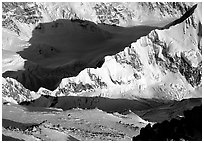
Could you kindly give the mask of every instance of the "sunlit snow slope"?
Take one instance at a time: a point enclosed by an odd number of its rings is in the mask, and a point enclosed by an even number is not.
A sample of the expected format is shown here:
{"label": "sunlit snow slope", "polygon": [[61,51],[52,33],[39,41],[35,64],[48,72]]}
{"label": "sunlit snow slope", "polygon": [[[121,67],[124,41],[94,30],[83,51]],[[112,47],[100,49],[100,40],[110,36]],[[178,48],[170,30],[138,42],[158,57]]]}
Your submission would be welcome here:
{"label": "sunlit snow slope", "polygon": [[2,115],[2,140],[49,141],[59,140],[70,141],[82,140],[91,141],[117,140],[122,141],[132,140],[133,136],[139,135],[141,128],[150,123],[152,125],[156,122],[162,122],[174,118],[183,120],[183,111],[202,105],[202,3],[176,2],[144,2],[128,3],[113,2],[109,3],[97,2],[82,3],[34,2],[2,2]]}
{"label": "sunlit snow slope", "polygon": [[[169,29],[151,31],[147,36],[142,37],[128,47],[125,48],[124,51],[118,53],[112,56],[106,56],[105,61],[101,68],[87,68],[80,72],[78,76],[69,78],[64,78],[57,89],[51,93],[52,96],[75,95],[81,95],[86,93],[87,91],[94,92],[93,96],[107,96],[113,98],[123,97],[130,98],[134,97],[151,98],[156,98],[181,100],[181,99],[201,96],[199,92],[201,85],[201,73],[202,65],[201,46],[198,33],[200,20],[195,12],[194,14],[182,22],[170,27]],[[90,92],[86,94],[90,96]]]}
{"label": "sunlit snow slope", "polygon": [[[160,8],[163,3],[137,3],[139,7],[144,7],[138,10],[147,11],[148,6],[153,8],[145,14],[146,18],[151,17],[158,18],[164,21],[154,27],[151,23],[145,26],[138,26],[146,23],[139,22],[135,22],[135,27],[122,27],[106,24],[114,24],[122,26],[131,26],[134,22],[134,18],[128,22],[116,15],[117,23],[109,23],[113,17],[109,17],[109,22],[98,24],[102,19],[100,15],[107,16],[109,12],[103,13],[105,9],[110,12],[114,11],[108,3],[104,4],[91,3],[87,4],[71,3],[61,6],[61,3],[23,3],[19,8],[18,4],[10,6],[3,4],[5,12],[4,14],[3,31],[3,77],[9,77],[14,78],[22,84],[26,88],[34,91],[38,91],[38,94],[46,94],[54,96],[74,95],[75,96],[101,96],[113,98],[147,98],[170,99],[180,100],[186,98],[201,96],[202,58],[201,50],[202,46],[201,40],[202,36],[201,31],[202,24],[201,19],[201,4],[198,4],[196,8],[184,20],[176,23],[171,26],[172,18],[177,19],[192,7],[194,3],[165,3],[167,8],[161,12]],[[85,8],[87,13],[93,10],[93,5],[97,8],[95,16],[86,17],[82,18],[81,10]],[[124,11],[125,7],[131,11],[130,4],[126,3],[123,5],[115,3],[123,7],[121,15],[129,13]],[[33,17],[27,16],[27,12],[31,12]],[[142,13],[138,12],[135,18],[139,15],[142,18]],[[172,12],[167,11],[172,7],[174,8]],[[11,8],[14,12],[7,12]],[[78,6],[82,8],[77,12]],[[58,10],[55,14],[51,11]],[[28,10],[24,12],[25,6]],[[131,14],[126,17],[131,18]],[[159,16],[158,13],[164,14]],[[66,11],[62,9],[69,9]],[[86,19],[81,20],[77,18]],[[152,15],[151,11],[154,11]]]}

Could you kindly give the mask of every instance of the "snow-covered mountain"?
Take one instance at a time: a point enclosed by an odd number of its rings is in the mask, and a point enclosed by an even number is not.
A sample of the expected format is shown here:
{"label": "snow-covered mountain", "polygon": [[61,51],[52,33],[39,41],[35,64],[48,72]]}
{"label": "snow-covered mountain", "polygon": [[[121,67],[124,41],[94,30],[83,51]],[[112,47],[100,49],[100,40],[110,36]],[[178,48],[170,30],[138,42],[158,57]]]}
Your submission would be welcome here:
{"label": "snow-covered mountain", "polygon": [[[195,115],[201,119],[202,93],[202,3],[184,2],[96,2],[2,2],[2,116],[2,140],[27,140],[35,140],[39,141],[48,140],[64,140],[68,141],[77,140],[95,141],[114,140],[126,141],[134,139],[139,140],[155,139],[160,140],[184,140],[201,140],[200,127],[200,122],[188,115],[192,114],[184,111],[192,109],[196,106],[200,106],[198,111],[192,110]],[[168,128],[170,134],[162,132]],[[184,118],[187,114],[190,119]],[[186,131],[182,130],[184,124]],[[182,134],[185,138],[178,136]]]}
{"label": "snow-covered mountain", "polygon": [[28,89],[38,91],[37,94],[44,94],[54,96],[99,96],[113,98],[128,98],[132,99],[141,98],[153,98],[173,100],[180,100],[186,98],[201,96],[202,76],[202,56],[201,29],[202,25],[201,12],[201,4],[199,3],[195,10],[191,10],[190,14],[183,20],[172,23],[175,19],[178,19],[196,3],[3,3],[3,77],[10,77],[15,79]]}
{"label": "snow-covered mountain", "polygon": [[38,94],[25,88],[23,85],[14,79],[8,77],[6,78],[2,78],[2,96],[3,102],[8,102],[17,103],[15,104],[20,103],[26,101],[31,101],[36,99],[40,97],[40,94]]}
{"label": "snow-covered mountain", "polygon": [[67,3],[55,2],[43,2],[45,3],[39,2],[5,2],[2,4],[3,10],[3,26],[20,32],[19,26],[16,22],[20,22],[28,24],[32,24],[40,22],[48,22],[53,21],[57,19],[66,19],[77,18],[92,21],[96,23],[100,23],[113,24],[120,26],[132,26],[146,23],[146,25],[154,23],[158,25],[159,22],[163,23],[170,18],[178,18],[188,10],[194,3],[163,2],[165,3],[159,2],[138,2],[134,3],[128,2],[113,2],[109,3],[109,2],[105,3],[101,2],[71,2]]}
{"label": "snow-covered mountain", "polygon": [[[105,61],[101,68],[88,68],[80,72],[78,77],[64,78],[57,89],[53,93],[54,96],[74,94],[84,91],[98,91],[100,96],[117,97],[121,97],[122,95],[149,98],[162,98],[179,100],[195,96],[191,93],[198,87],[201,86],[202,57],[198,47],[198,41],[188,35],[197,33],[197,28],[192,27],[187,29],[188,24],[185,22],[177,25],[165,30],[153,30],[148,35],[141,38],[124,49],[125,50],[114,55],[105,57]],[[186,29],[186,31],[177,32],[177,36],[174,31],[178,31],[181,29]]]}

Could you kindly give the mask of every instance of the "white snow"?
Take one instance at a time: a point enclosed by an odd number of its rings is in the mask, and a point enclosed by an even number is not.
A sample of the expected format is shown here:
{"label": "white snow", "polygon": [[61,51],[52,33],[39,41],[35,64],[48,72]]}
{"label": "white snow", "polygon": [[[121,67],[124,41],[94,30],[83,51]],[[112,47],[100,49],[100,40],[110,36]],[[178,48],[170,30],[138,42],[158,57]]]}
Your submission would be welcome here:
{"label": "white snow", "polygon": [[[83,70],[75,77],[63,78],[58,88],[53,91],[46,92],[50,95],[55,96],[59,89],[63,88],[67,89],[66,85],[70,83],[94,85],[98,84],[99,80],[106,86],[94,88],[94,91],[111,98],[117,98],[121,97],[126,98],[138,97],[153,98],[155,93],[158,93],[158,88],[162,90],[166,95],[170,94],[173,99],[179,100],[189,97],[188,93],[193,91],[193,87],[178,73],[173,74],[162,67],[155,63],[154,57],[156,53],[160,59],[166,61],[162,51],[165,50],[171,56],[183,54],[186,59],[193,67],[197,67],[201,59],[201,54],[198,48],[199,39],[195,36],[199,27],[194,28],[191,23],[185,21],[181,23],[164,30],[158,30],[152,27],[141,26],[122,28],[124,27],[113,27],[94,23],[89,21],[79,22],[67,20],[55,20],[60,17],[62,18],[62,9],[69,9],[72,14],[78,10],[79,15],[85,11],[90,14],[89,8],[95,4],[93,3],[82,4],[78,3],[66,3],[61,7],[62,3],[39,3],[42,5],[43,19],[41,22],[48,22],[41,25],[41,29],[32,31],[36,25],[31,25],[21,24],[15,21],[21,32],[19,36],[3,28],[3,58],[2,62],[3,68],[3,72],[10,71],[24,70],[24,63],[26,60],[31,61],[35,65],[39,65],[46,68],[53,68],[71,66],[76,63],[79,64],[84,64],[88,67],[92,67],[96,62],[105,56],[105,62],[101,68],[88,68]],[[185,92],[183,93],[182,98],[178,98],[174,90],[171,89],[169,81],[174,85],[179,85],[175,87],[180,87],[184,85]],[[200,22],[199,15],[199,7],[193,16],[196,23]],[[90,90],[86,90],[79,93],[70,93],[68,94],[76,95],[88,92]],[[46,89],[39,89],[38,93],[42,93]],[[52,11],[57,9],[57,14]],[[129,8],[130,4],[124,4]],[[161,42],[155,44],[155,40]],[[63,97],[64,93],[58,93]],[[122,51],[116,54],[115,51]],[[82,7],[79,11],[77,7]],[[20,55],[15,53],[20,51]],[[90,73],[94,77],[90,78]],[[183,80],[173,80],[179,78]],[[93,16],[88,17],[84,19],[88,19]],[[149,55],[153,56],[152,60]],[[128,47],[129,43],[133,43]],[[162,84],[165,86],[160,86]]]}

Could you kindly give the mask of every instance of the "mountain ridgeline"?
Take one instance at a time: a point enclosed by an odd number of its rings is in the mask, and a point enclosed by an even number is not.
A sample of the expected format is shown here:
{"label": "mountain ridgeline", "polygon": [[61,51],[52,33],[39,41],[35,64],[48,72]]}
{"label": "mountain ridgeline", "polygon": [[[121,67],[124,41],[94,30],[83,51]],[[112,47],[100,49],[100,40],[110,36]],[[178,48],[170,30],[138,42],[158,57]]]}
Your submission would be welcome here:
{"label": "mountain ridgeline", "polygon": [[27,61],[24,62],[24,68],[16,71],[8,70],[3,73],[4,78],[10,77],[15,79],[22,84],[25,88],[36,92],[41,95],[45,92],[49,95],[53,96],[82,95],[86,93],[90,96],[101,96],[115,98],[154,98],[170,100],[180,100],[193,97],[198,91],[200,93],[202,72],[202,58],[200,38],[202,38],[200,25],[202,25],[198,15],[199,8],[196,4],[192,6],[184,6],[182,14],[184,15],[163,27],[144,26],[123,27],[105,24],[99,24],[86,20],[82,20],[71,17],[71,20],[65,19],[59,19],[55,21],[38,24],[32,32],[32,36],[29,40],[29,46],[22,50],[15,52]]}

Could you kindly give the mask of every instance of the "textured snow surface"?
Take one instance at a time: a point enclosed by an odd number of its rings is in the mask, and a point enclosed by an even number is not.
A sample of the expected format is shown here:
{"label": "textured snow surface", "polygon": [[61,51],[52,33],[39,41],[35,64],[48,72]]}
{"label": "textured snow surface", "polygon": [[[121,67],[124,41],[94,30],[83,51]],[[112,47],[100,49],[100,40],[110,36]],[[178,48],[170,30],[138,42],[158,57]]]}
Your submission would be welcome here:
{"label": "textured snow surface", "polygon": [[[64,78],[57,89],[52,94],[53,96],[66,95],[83,91],[77,89],[77,85],[81,87],[79,84],[84,85],[90,85],[91,90],[95,88],[102,88],[102,96],[115,97],[121,97],[124,93],[127,98],[133,96],[147,98],[161,98],[173,100],[180,100],[186,98],[193,97],[194,87],[201,85],[201,82],[195,83],[185,77],[187,71],[181,72],[179,63],[175,60],[179,59],[189,64],[193,68],[197,68],[194,70],[201,74],[201,54],[198,47],[199,43],[195,38],[189,35],[197,33],[197,29],[193,27],[187,28],[185,32],[179,29],[185,29],[189,25],[186,21],[164,30],[153,30],[146,36],[142,37],[128,47],[125,48],[124,51],[120,52],[115,55],[105,57],[105,61],[101,68],[88,68],[80,72],[78,76],[69,78]],[[85,87],[84,88],[85,91],[90,90]],[[201,78],[199,74],[197,78]],[[190,77],[191,73],[188,73]]]}
{"label": "textured snow surface", "polygon": [[27,108],[16,106],[10,106],[6,105],[2,107],[4,111],[3,116],[3,135],[8,136],[14,137],[23,140],[71,140],[130,140],[134,134],[138,134],[141,127],[143,127],[150,122],[148,122],[143,120],[135,114],[126,115],[116,114],[110,114],[97,109],[88,110],[76,109],[69,110],[65,112],[53,109],[37,108],[31,107]]}
{"label": "textured snow surface", "polygon": [[[168,119],[169,120],[173,118],[178,118],[184,114],[182,114],[184,110],[191,109],[195,106],[199,106],[201,103],[201,99],[193,99],[189,100],[184,100],[180,102],[173,102],[170,104],[164,104],[161,106],[155,108],[151,108],[147,110],[143,110],[127,111],[123,114],[117,112],[109,113],[103,111],[98,109],[86,109],[76,108],[64,111],[54,108],[48,108],[27,106],[23,106],[12,104],[8,105],[2,105],[2,133],[5,138],[11,137],[15,140],[24,140],[28,141],[33,140],[44,140],[48,141],[53,140],[79,140],[86,141],[113,140],[128,141],[132,140],[132,137],[139,134],[141,128],[146,126],[149,122],[152,126],[156,122],[161,122]],[[137,115],[138,114],[146,119],[144,120]]]}
{"label": "textured snow surface", "polygon": [[[76,19],[84,16],[76,16],[81,14],[81,10],[86,7],[86,11],[91,10],[94,4],[99,8],[95,11],[102,11],[105,7],[112,12],[112,7],[120,7],[119,3],[106,4],[110,6],[104,6],[104,4],[88,3],[84,4],[74,3],[67,3],[62,6],[62,3],[33,3],[28,4],[22,3],[21,6],[29,9],[23,12],[22,17],[26,16],[26,12],[33,11],[33,13],[41,15],[36,21],[31,23],[19,20],[20,15],[18,12],[19,6],[5,6],[4,10],[13,9],[13,12],[6,14],[6,19],[10,19],[18,23],[19,32],[16,33],[7,27],[3,28],[3,76],[13,78],[22,83],[24,87],[35,91],[39,94],[47,94],[53,96],[65,96],[69,95],[76,96],[100,96],[112,98],[155,98],[171,100],[180,100],[185,98],[198,97],[200,96],[196,90],[201,90],[201,72],[202,66],[201,41],[202,35],[199,35],[201,21],[200,4],[197,7],[192,15],[182,22],[163,30],[158,27],[141,26],[131,27],[120,27],[101,24],[95,24],[92,18],[93,22]],[[168,12],[169,8],[164,9],[163,16],[155,14],[162,3],[135,3],[145,11],[148,6],[152,8],[156,17],[164,18],[171,17],[177,18],[187,11],[194,3],[181,3],[176,5],[172,3],[167,3],[166,7],[184,7],[181,9],[172,9],[178,12]],[[71,9],[69,16],[65,17],[64,8]],[[131,9],[130,4],[126,3],[121,6],[123,10],[127,7]],[[75,12],[77,7],[82,7],[79,11]],[[97,68],[85,68],[88,67],[94,67],[100,64]],[[57,13],[53,13],[53,9],[57,9]],[[19,15],[14,19],[14,15]],[[125,21],[121,19],[121,24]],[[42,22],[41,25],[36,23]],[[67,76],[70,78],[62,78]],[[30,20],[30,18],[23,20]],[[37,27],[33,30],[36,25]],[[75,17],[70,16],[75,15]]]}
{"label": "textured snow surface", "polygon": [[20,103],[24,101],[30,101],[36,99],[40,97],[40,94],[38,94],[25,88],[23,85],[14,79],[8,77],[6,78],[2,78],[2,96],[3,102],[8,102],[17,103],[15,104]]}
{"label": "textured snow surface", "polygon": [[77,18],[84,19],[99,23],[114,24],[121,26],[131,26],[141,24],[141,25],[148,24],[153,24],[157,25],[164,22],[172,18],[178,18],[188,10],[194,3],[163,2],[152,2],[154,3],[140,2],[135,3],[129,2],[110,2],[112,3],[106,2],[107,3],[99,2],[91,2],[87,3],[79,2],[68,2],[70,3],[60,2],[34,2],[32,3],[3,3],[4,26],[9,26],[5,24],[13,20],[8,19],[11,17],[20,21],[27,23],[35,23],[41,21],[45,22],[49,22],[58,19],[66,19]]}
{"label": "textured snow surface", "polygon": [[131,140],[133,136],[138,135],[141,128],[154,123],[181,117],[184,110],[189,109],[201,104],[202,90],[202,7],[200,3],[168,2],[160,2],[148,3],[144,2],[132,3],[124,2],[101,3],[96,2],[82,3],[35,2],[21,3],[5,2],[1,4],[3,9],[2,16],[2,103],[3,140],[69,140]]}

